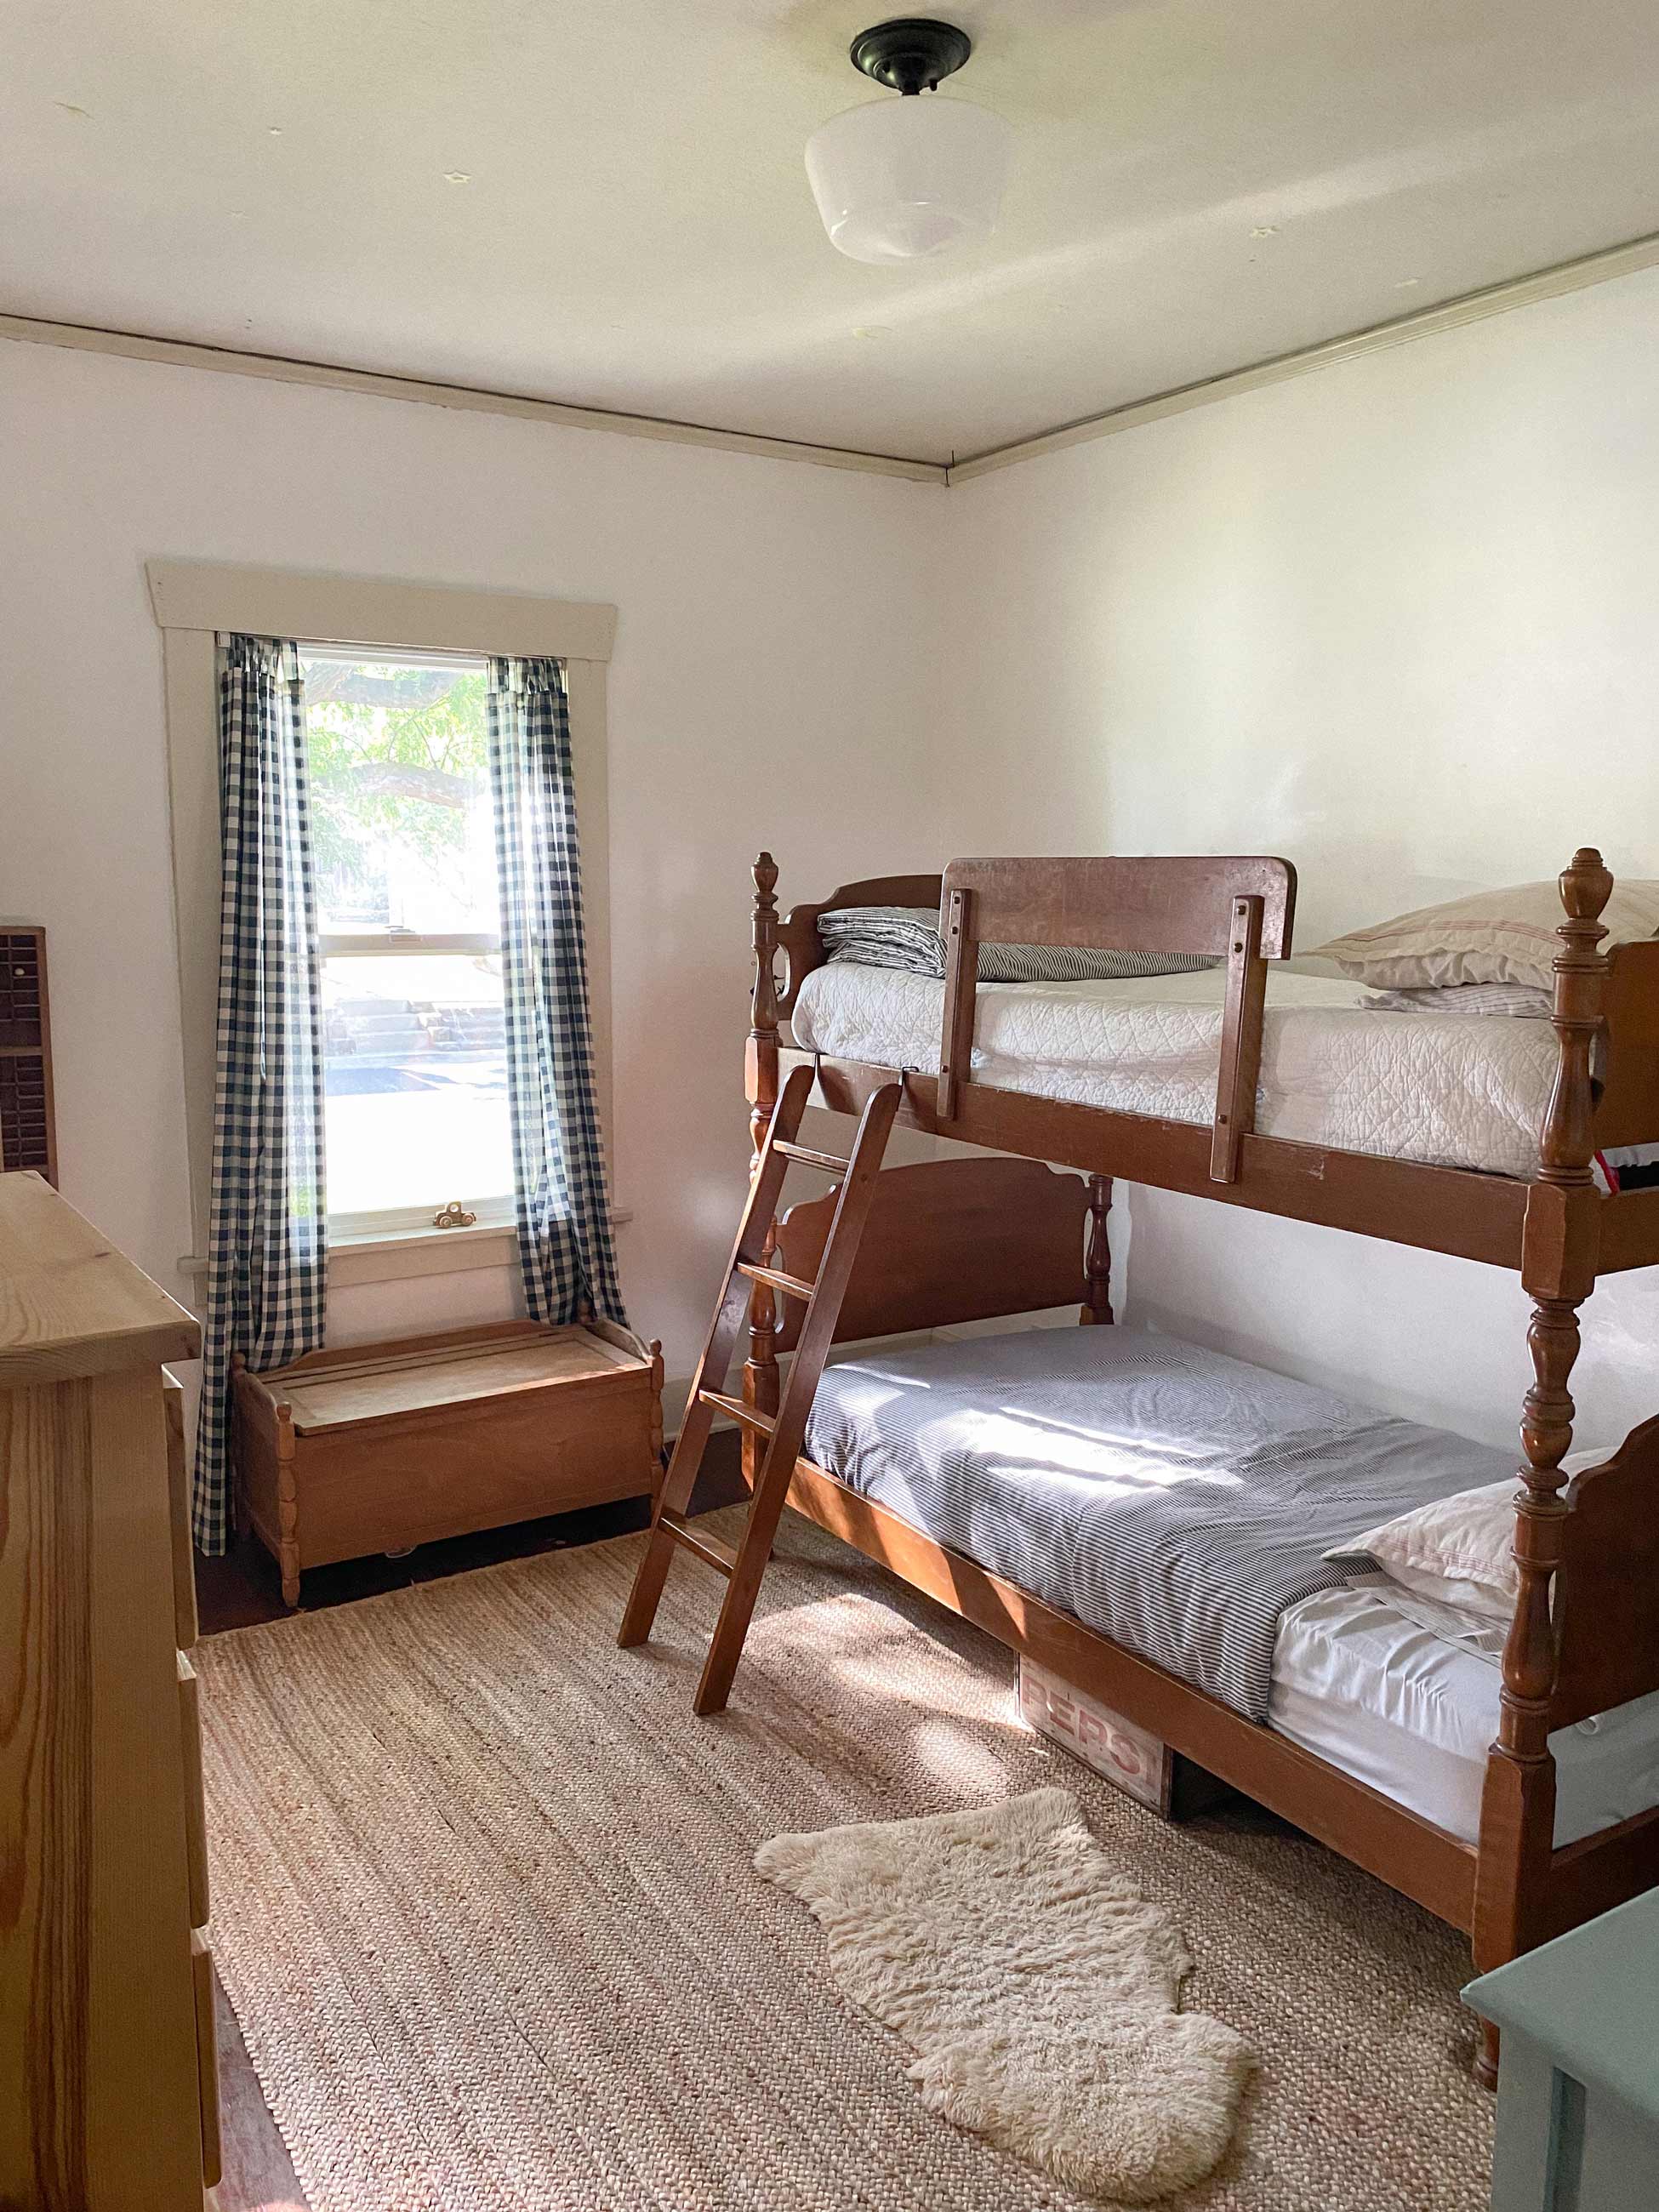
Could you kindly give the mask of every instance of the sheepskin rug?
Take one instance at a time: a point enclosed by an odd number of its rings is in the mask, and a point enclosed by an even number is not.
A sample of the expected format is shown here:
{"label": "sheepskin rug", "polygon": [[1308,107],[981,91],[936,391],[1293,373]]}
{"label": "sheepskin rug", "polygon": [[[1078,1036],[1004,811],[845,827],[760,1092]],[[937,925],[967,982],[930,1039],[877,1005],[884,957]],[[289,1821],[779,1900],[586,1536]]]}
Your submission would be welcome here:
{"label": "sheepskin rug", "polygon": [[1085,2192],[1125,2203],[1145,2203],[1201,2181],[1225,2151],[1254,2057],[1243,2039],[1215,2018],[1178,2010],[1180,1987],[1192,1963],[1179,1928],[1102,1854],[1069,1792],[1048,1788],[983,1808],[772,1838],[756,1854],[757,1870],[801,1899],[826,1929],[831,1972],[849,1996],[904,2039],[916,2054],[908,2071],[927,2106]]}

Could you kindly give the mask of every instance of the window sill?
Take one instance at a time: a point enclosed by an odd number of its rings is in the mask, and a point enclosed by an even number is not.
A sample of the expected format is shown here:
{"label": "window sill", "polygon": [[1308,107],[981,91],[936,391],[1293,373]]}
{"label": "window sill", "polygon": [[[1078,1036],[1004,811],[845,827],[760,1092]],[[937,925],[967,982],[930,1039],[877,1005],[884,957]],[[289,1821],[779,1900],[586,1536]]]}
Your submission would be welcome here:
{"label": "window sill", "polygon": [[[517,1264],[517,1231],[512,1223],[489,1223],[448,1230],[422,1229],[331,1238],[329,1258],[330,1286],[339,1287],[431,1274],[448,1274],[489,1267],[514,1267]],[[629,1209],[614,1209],[612,1214],[613,1227],[622,1227],[633,1218]]]}
{"label": "window sill", "polygon": [[[331,1289],[430,1275],[446,1275],[491,1267],[514,1268],[517,1264],[517,1233],[514,1224],[496,1222],[441,1231],[428,1228],[332,1237],[330,1241],[328,1277]],[[205,1264],[192,1257],[180,1262],[183,1271],[205,1279]],[[612,1210],[613,1226],[620,1230],[634,1218],[629,1208]]]}

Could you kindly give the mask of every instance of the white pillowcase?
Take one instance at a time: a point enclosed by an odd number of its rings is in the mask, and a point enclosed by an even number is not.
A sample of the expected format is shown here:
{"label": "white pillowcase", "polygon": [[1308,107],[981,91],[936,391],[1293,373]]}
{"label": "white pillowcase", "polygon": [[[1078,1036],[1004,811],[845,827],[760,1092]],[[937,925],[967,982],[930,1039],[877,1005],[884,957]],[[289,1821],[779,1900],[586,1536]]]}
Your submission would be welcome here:
{"label": "white pillowcase", "polygon": [[[1338,1563],[1363,1553],[1405,1589],[1483,1620],[1510,1623],[1519,1592],[1518,1572],[1511,1553],[1516,1522],[1514,1502],[1522,1483],[1517,1474],[1428,1503],[1325,1552],[1324,1559]],[[1570,1475],[1602,1463],[1612,1452],[1596,1448],[1576,1450],[1562,1463]]]}
{"label": "white pillowcase", "polygon": [[[1333,960],[1346,975],[1372,987],[1396,990],[1504,982],[1552,990],[1553,957],[1563,947],[1557,933],[1565,917],[1557,883],[1547,881],[1484,892],[1410,913],[1350,933],[1317,948],[1317,957]],[[1601,918],[1608,934],[1601,947],[1659,935],[1659,882],[1621,878]]]}
{"label": "white pillowcase", "polygon": [[1553,1014],[1553,993],[1528,985],[1484,983],[1446,987],[1377,991],[1373,1002],[1376,1010],[1456,1016],[1547,1018]]}
{"label": "white pillowcase", "polygon": [[1510,1552],[1515,1528],[1514,1500],[1520,1486],[1518,1475],[1492,1484],[1465,1491],[1413,1510],[1324,1553],[1327,1561],[1341,1561],[1355,1554],[1365,1554],[1406,1589],[1487,1619],[1508,1620],[1513,1616],[1519,1580]]}

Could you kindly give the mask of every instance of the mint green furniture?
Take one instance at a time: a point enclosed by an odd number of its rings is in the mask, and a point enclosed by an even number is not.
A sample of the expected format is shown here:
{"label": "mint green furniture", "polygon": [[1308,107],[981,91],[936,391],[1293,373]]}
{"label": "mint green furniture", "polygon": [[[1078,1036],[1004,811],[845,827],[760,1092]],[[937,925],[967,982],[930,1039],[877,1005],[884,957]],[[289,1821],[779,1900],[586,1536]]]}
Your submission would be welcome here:
{"label": "mint green furniture", "polygon": [[1469,1984],[1465,2001],[1502,2033],[1492,2212],[1659,2212],[1659,1889],[1637,1899]]}

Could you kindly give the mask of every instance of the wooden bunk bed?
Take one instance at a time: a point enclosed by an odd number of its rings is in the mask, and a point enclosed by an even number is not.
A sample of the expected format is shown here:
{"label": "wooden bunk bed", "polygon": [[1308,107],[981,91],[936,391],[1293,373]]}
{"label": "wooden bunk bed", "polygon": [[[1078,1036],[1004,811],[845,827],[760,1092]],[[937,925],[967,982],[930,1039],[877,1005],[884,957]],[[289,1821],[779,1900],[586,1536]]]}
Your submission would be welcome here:
{"label": "wooden bunk bed", "polygon": [[[1659,1808],[1557,1847],[1552,1733],[1659,1690],[1659,1419],[1642,1424],[1602,1465],[1567,1478],[1580,1309],[1601,1275],[1659,1263],[1659,1188],[1604,1194],[1591,1170],[1596,1151],[1659,1138],[1659,941],[1599,951],[1613,880],[1595,851],[1580,850],[1563,874],[1553,1018],[1559,1055],[1530,1179],[1279,1140],[1253,1129],[1267,963],[1291,951],[1296,877],[1287,862],[1261,858],[956,861],[943,874],[858,881],[778,918],[775,865],[763,854],[753,872],[755,982],[745,1076],[759,1173],[709,1342],[719,1384],[737,1338],[740,1298],[748,1340],[740,1398],[692,1406],[685,1449],[695,1460],[711,1414],[727,1409],[744,1423],[745,1467],[754,1483],[774,1438],[788,1456],[787,1503],[1000,1640],[1158,1734],[1168,1744],[1472,1936],[1475,1965],[1486,1971],[1659,1881]],[[1503,1655],[1499,1729],[1487,1761],[1477,1843],[1466,1841],[939,1542],[799,1453],[805,1409],[780,1396],[779,1353],[801,1342],[815,1384],[827,1344],[1041,1309],[1075,1295],[1085,1211],[1091,1223],[1082,1276],[1082,1321],[1111,1321],[1105,1218],[1114,1176],[1515,1269],[1532,1304],[1514,1547],[1520,1589]],[[981,942],[1218,955],[1227,965],[1215,1114],[1206,1127],[990,1088],[973,1075],[977,950]],[[937,906],[947,952],[939,1067],[903,1070],[793,1050],[781,1033],[805,978],[826,959],[818,918],[837,908]],[[807,1102],[861,1119],[861,1138],[841,1191],[771,1218],[787,1155],[828,1170],[834,1162],[792,1141]],[[735,1578],[698,1710],[722,1704],[770,1539],[764,1528],[745,1583],[743,1560],[664,1528]],[[875,1171],[887,1122],[1018,1157]],[[643,1566],[622,1640],[647,1634],[672,1546],[665,1540]],[[818,1267],[837,1277],[829,1318],[798,1320],[793,1305]],[[837,1261],[836,1226],[848,1197],[865,1210]],[[1495,2079],[1496,2039],[1487,2034],[1480,2071]],[[673,1522],[672,1469],[659,1519]]]}

